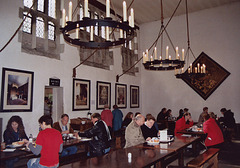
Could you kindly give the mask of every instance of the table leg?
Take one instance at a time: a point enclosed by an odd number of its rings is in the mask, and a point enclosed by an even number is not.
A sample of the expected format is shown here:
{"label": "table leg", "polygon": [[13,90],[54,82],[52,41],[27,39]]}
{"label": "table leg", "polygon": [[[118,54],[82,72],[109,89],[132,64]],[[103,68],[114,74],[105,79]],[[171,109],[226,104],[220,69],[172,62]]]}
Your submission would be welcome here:
{"label": "table leg", "polygon": [[182,150],[180,150],[178,156],[179,154],[178,159],[178,165],[181,167],[185,166],[184,165],[184,151]]}

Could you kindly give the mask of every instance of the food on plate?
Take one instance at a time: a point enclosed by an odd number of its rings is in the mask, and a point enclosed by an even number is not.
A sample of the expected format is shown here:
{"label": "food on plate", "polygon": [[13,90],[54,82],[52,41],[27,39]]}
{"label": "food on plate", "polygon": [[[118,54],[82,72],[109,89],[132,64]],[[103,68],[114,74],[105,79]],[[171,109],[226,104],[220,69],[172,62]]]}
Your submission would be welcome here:
{"label": "food on plate", "polygon": [[12,145],[16,146],[20,146],[24,144],[24,142],[22,141],[16,141],[18,142],[13,142]]}

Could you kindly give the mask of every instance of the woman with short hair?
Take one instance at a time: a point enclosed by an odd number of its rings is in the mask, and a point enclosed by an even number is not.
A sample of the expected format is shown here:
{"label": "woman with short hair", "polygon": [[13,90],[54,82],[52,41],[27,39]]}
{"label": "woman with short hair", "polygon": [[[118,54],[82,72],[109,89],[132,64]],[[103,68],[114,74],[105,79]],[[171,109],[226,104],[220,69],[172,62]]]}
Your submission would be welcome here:
{"label": "woman with short hair", "polygon": [[154,127],[155,119],[151,114],[147,114],[146,117],[146,121],[141,127],[141,128],[143,135],[144,139],[149,140],[153,137],[157,137],[157,134],[158,132],[155,126]]}

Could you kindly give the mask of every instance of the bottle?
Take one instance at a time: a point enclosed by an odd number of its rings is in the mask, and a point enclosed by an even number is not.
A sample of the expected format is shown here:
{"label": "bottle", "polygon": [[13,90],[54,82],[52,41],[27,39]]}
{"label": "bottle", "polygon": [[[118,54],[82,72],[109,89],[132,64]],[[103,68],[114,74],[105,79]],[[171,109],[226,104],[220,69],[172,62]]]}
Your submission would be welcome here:
{"label": "bottle", "polygon": [[29,137],[29,142],[32,143],[33,141],[33,135],[31,133]]}

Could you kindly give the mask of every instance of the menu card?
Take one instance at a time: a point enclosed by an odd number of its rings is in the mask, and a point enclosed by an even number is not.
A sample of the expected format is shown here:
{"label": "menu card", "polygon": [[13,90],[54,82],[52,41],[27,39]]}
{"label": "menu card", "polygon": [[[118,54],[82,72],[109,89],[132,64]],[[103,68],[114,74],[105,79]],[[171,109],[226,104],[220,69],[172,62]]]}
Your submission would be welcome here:
{"label": "menu card", "polygon": [[167,141],[168,140],[167,137],[167,130],[160,130],[160,141]]}

